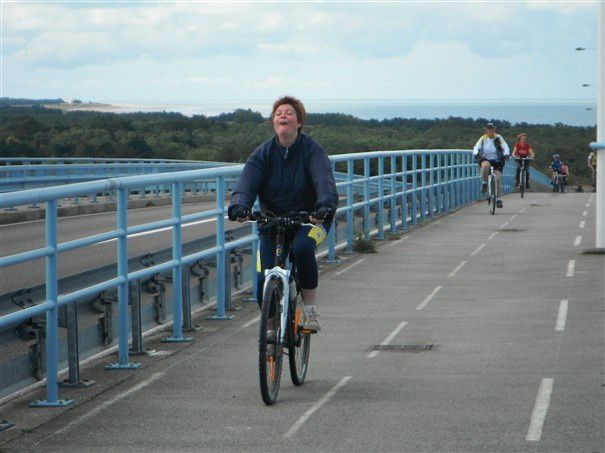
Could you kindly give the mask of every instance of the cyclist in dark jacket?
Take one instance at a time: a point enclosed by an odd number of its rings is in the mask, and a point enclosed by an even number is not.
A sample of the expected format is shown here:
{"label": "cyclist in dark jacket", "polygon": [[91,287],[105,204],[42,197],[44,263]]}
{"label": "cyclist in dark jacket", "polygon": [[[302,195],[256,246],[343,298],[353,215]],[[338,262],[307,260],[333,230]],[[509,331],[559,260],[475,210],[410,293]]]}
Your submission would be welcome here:
{"label": "cyclist in dark jacket", "polygon": [[[285,96],[274,103],[271,117],[276,135],[261,145],[249,156],[231,199],[229,214],[231,220],[245,221],[250,214],[250,210],[258,196],[262,211],[269,211],[277,216],[294,211],[316,212],[311,220],[316,226],[301,226],[286,238],[291,245],[297,267],[305,308],[305,328],[316,332],[320,330],[317,307],[318,272],[314,249],[325,239],[338,204],[338,196],[330,162],[324,149],[301,131],[306,118],[306,112],[302,103],[296,98]],[[260,264],[257,275],[260,289],[264,281],[264,270],[274,266],[275,238],[270,228],[260,227]],[[259,304],[263,293],[259,291]]]}

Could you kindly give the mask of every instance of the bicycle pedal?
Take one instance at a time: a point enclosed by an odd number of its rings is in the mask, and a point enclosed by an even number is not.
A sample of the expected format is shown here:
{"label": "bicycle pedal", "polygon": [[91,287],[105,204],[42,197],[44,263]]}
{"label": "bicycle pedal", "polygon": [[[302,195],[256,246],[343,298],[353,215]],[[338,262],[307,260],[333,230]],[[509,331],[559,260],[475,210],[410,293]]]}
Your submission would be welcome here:
{"label": "bicycle pedal", "polygon": [[305,328],[301,329],[301,333],[306,334],[316,334],[317,332],[309,330],[310,329],[303,329]]}

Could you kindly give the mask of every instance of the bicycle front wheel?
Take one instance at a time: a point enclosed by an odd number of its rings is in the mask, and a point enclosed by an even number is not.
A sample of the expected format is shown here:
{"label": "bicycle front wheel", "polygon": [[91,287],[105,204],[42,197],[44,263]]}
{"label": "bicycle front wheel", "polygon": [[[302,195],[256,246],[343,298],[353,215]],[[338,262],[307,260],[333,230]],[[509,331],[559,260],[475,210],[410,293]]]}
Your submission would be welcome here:
{"label": "bicycle front wheel", "polygon": [[495,177],[491,176],[489,181],[490,201],[490,211],[493,216],[495,214],[496,206],[496,188]]}
{"label": "bicycle front wheel", "polygon": [[305,380],[308,368],[308,363],[310,348],[310,339],[311,335],[303,332],[304,317],[302,296],[298,295],[294,307],[294,315],[291,321],[291,340],[289,348],[289,363],[291,379],[294,384],[298,386],[303,384]]}
{"label": "bicycle front wheel", "polygon": [[526,183],[526,177],[525,170],[523,167],[520,177],[520,195],[522,199],[524,196],[525,187]]}
{"label": "bicycle front wheel", "polygon": [[280,281],[276,279],[269,279],[265,285],[262,306],[262,310],[259,337],[259,378],[261,394],[263,402],[268,405],[272,405],[276,401],[280,385],[283,354],[283,345],[279,344],[280,302],[282,292]]}

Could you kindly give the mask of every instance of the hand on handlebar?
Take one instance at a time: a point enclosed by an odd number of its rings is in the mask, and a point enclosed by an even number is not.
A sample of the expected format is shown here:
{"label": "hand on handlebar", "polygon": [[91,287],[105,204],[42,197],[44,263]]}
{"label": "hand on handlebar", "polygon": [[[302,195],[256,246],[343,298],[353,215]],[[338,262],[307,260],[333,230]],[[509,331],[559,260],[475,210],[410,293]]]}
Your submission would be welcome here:
{"label": "hand on handlebar", "polygon": [[331,220],[333,213],[332,214],[332,209],[328,207],[322,207],[314,213],[310,213],[309,219],[312,223],[317,224],[321,224],[325,221],[327,221]]}
{"label": "hand on handlebar", "polygon": [[231,221],[235,221],[236,220],[241,223],[249,219],[251,213],[250,209],[242,205],[233,205],[228,207],[228,216]]}

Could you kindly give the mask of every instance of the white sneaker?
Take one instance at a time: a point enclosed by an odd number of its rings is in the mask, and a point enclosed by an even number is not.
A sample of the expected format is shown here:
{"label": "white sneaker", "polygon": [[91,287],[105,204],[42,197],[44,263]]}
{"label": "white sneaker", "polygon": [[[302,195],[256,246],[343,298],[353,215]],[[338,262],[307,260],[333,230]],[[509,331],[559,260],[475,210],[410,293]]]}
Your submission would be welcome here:
{"label": "white sneaker", "polygon": [[317,309],[317,305],[304,305],[304,309],[305,321],[303,327],[304,330],[308,330],[312,333],[316,333],[320,331],[321,327],[319,321],[319,314]]}

